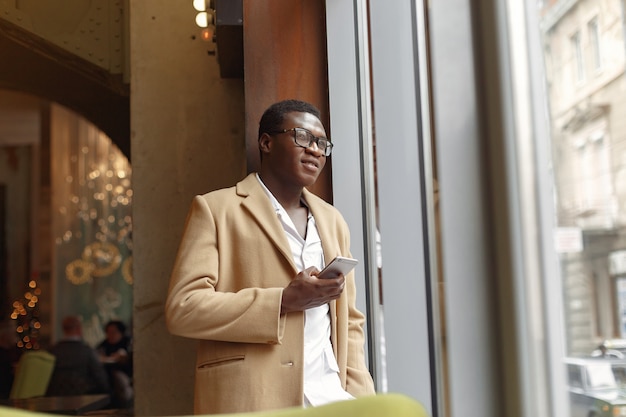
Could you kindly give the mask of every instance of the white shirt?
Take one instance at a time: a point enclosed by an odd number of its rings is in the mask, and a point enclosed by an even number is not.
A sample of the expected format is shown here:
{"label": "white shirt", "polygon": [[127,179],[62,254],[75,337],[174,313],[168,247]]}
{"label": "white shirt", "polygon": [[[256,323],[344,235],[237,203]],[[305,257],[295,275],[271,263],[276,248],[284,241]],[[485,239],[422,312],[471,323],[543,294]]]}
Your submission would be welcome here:
{"label": "white shirt", "polygon": [[[303,402],[305,406],[316,406],[335,401],[355,398],[343,389],[339,377],[339,368],[335,358],[330,339],[330,327],[329,304],[305,310],[304,345],[304,395]],[[324,259],[322,246],[313,215],[309,211],[306,238],[301,237],[289,215],[279,202],[265,186],[257,173],[257,178],[266,192],[276,211],[277,216],[283,227],[290,246],[294,262],[299,271],[315,265],[320,271],[324,266]]]}

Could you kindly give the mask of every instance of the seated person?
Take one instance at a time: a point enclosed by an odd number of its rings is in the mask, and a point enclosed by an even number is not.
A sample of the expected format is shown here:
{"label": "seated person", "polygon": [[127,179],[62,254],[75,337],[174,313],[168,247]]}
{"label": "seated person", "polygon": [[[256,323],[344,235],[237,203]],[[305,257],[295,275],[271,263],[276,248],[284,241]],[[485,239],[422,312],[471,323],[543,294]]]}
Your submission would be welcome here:
{"label": "seated person", "polygon": [[108,374],[113,396],[112,402],[115,407],[123,408],[127,408],[131,406],[133,401],[134,393],[132,385],[132,356],[131,339],[126,333],[126,327],[124,323],[117,320],[113,320],[108,322],[105,326],[105,339],[98,345],[97,350],[100,356],[100,360],[104,363]]}
{"label": "seated person", "polygon": [[109,393],[109,385],[106,372],[94,349],[85,343],[82,336],[82,324],[78,316],[69,316],[64,318],[62,322],[63,338],[48,351],[56,357],[55,365],[46,396],[64,396],[103,393]]}

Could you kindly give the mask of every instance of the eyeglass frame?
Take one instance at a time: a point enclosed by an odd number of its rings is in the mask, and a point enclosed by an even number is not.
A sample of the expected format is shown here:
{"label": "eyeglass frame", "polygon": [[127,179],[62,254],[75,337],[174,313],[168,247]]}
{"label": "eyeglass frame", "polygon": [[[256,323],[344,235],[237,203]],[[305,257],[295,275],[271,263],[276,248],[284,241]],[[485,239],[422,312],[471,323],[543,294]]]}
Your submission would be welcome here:
{"label": "eyeglass frame", "polygon": [[[327,138],[323,137],[319,137],[315,136],[312,132],[307,129],[300,127],[294,127],[296,128],[284,129],[276,131],[266,132],[271,135],[286,133],[292,131],[295,133],[292,136],[294,143],[298,146],[306,149],[310,147],[314,142],[318,147],[326,157],[331,155],[334,144]],[[297,142],[297,132],[298,130],[306,132],[310,138],[308,145],[305,146]],[[320,140],[326,141],[326,147],[322,150],[319,145]]]}

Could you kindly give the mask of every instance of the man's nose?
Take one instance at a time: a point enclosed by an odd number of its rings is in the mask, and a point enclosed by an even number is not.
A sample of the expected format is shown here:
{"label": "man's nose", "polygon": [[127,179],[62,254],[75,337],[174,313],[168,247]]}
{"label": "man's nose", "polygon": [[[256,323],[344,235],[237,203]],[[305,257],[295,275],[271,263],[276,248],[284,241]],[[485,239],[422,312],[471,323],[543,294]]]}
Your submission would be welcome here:
{"label": "man's nose", "polygon": [[316,154],[323,155],[323,153],[321,149],[319,147],[316,141],[312,141],[306,149]]}

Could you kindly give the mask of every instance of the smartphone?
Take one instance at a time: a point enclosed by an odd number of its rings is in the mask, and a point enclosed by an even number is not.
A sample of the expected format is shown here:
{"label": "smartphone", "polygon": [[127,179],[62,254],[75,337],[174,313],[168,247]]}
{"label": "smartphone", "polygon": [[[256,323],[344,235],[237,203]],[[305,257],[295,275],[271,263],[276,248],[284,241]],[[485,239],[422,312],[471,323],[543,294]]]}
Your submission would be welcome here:
{"label": "smartphone", "polygon": [[346,275],[358,264],[358,260],[352,258],[348,258],[339,256],[335,258],[319,273],[318,278],[322,279],[331,278],[335,278],[338,274],[342,274]]}

